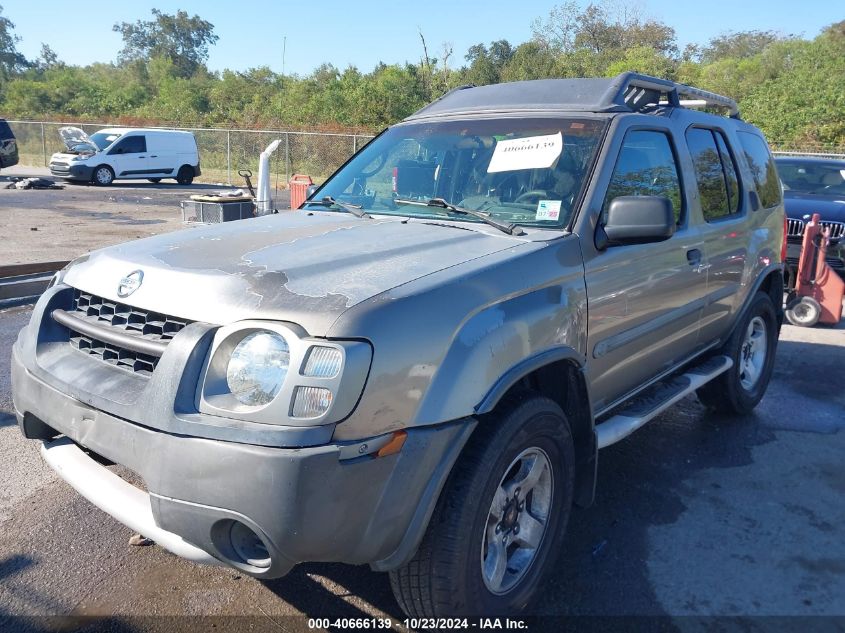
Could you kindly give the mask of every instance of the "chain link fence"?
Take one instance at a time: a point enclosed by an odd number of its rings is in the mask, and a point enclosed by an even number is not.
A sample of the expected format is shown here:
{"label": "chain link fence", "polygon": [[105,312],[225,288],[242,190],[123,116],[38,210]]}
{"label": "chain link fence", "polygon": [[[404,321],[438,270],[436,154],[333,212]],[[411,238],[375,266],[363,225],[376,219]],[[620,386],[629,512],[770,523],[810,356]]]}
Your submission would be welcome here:
{"label": "chain link fence", "polygon": [[[308,174],[316,182],[322,182],[353,154],[372,139],[373,135],[293,131],[174,127],[162,128],[192,132],[197,140],[201,164],[203,181],[242,185],[244,180],[237,174],[239,170],[247,169],[253,172],[253,184],[257,178],[259,155],[272,141],[278,139],[283,140],[270,160],[271,174],[275,188],[282,188],[295,173]],[[90,135],[103,128],[125,126],[102,123],[83,123],[9,120],[9,123],[17,139],[21,165],[48,166],[51,154],[65,150],[58,131],[63,126],[79,127]]]}

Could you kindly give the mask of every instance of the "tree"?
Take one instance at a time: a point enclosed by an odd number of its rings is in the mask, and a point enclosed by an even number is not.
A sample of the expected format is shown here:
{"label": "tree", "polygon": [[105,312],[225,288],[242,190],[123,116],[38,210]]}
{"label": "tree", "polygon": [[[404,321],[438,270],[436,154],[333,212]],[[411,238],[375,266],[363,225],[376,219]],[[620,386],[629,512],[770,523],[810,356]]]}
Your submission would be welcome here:
{"label": "tree", "polygon": [[758,54],[769,45],[776,42],[791,38],[791,36],[785,37],[773,31],[750,30],[723,34],[710,40],[709,44],[700,51],[699,58],[704,63],[711,63],[725,58],[742,59],[752,57]]}
{"label": "tree", "polygon": [[65,65],[60,61],[55,51],[46,43],[42,43],[40,54],[33,64],[34,67],[37,71],[42,73],[49,69]]}
{"label": "tree", "polygon": [[25,57],[17,51],[16,45],[20,38],[14,34],[15,25],[7,18],[2,15],[3,8],[0,4],[0,88],[13,75],[27,68],[28,63]]}
{"label": "tree", "polygon": [[515,50],[507,40],[503,39],[491,42],[489,49],[484,45],[480,43],[470,47],[465,57],[470,64],[469,68],[465,70],[466,80],[477,85],[483,85],[501,82],[501,74],[503,69],[512,60]]}
{"label": "tree", "polygon": [[166,14],[157,9],[152,9],[153,20],[145,21],[139,20],[134,23],[125,22],[113,25],[113,31],[120,33],[124,41],[124,45],[118,56],[118,61],[125,64],[138,60],[146,62],[154,58],[166,58],[171,60],[178,76],[185,78],[193,76],[207,60],[210,46],[214,45],[219,39],[214,33],[214,25],[196,15],[189,17],[187,12],[180,10],[173,15]]}

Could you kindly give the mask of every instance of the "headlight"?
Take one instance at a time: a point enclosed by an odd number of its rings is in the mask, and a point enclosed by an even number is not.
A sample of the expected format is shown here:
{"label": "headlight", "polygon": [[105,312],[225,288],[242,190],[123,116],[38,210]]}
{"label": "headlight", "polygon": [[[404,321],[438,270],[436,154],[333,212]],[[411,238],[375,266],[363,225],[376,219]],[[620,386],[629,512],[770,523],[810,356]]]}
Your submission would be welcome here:
{"label": "headlight", "polygon": [[89,159],[94,154],[80,154],[75,156],[70,160],[75,161],[83,161]]}
{"label": "headlight", "polygon": [[228,363],[226,373],[227,384],[233,396],[241,403],[252,406],[266,405],[275,398],[283,384],[290,365],[290,349],[284,337],[278,333],[266,331],[258,331],[244,337],[234,348]]}

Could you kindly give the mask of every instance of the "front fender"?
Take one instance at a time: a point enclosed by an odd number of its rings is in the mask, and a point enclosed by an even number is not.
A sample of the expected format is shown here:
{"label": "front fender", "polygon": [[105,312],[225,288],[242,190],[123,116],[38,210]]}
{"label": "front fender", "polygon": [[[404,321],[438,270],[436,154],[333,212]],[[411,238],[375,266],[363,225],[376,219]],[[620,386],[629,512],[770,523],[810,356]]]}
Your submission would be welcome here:
{"label": "front fender", "polygon": [[586,301],[582,280],[580,284],[548,286],[490,305],[466,319],[453,338],[449,348],[417,410],[413,424],[424,425],[490,411],[511,386],[528,373],[548,363],[569,358],[582,366],[586,347]]}

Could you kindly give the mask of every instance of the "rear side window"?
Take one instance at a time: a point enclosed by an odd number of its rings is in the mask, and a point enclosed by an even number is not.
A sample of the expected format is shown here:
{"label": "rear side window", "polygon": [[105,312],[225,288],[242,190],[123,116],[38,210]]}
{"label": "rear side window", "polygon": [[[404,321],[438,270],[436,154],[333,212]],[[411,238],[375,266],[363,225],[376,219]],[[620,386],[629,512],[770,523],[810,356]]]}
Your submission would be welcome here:
{"label": "rear side window", "polygon": [[755,186],[763,208],[771,208],[781,203],[781,187],[774,161],[764,140],[755,134],[747,132],[739,132],[738,136],[754,180]]}
{"label": "rear side window", "polygon": [[707,222],[739,213],[739,186],[736,168],[722,133],[714,130],[698,128],[690,128],[686,134],[687,143],[691,154],[704,218]]}
{"label": "rear side window", "polygon": [[145,137],[141,135],[139,135],[122,138],[108,154],[118,154],[143,153],[147,151]]}
{"label": "rear side window", "polygon": [[647,195],[666,197],[672,204],[676,220],[679,224],[683,218],[680,183],[676,160],[668,135],[664,132],[648,130],[632,130],[626,134],[603,205],[603,220],[612,199],[622,196],[640,196]]}

